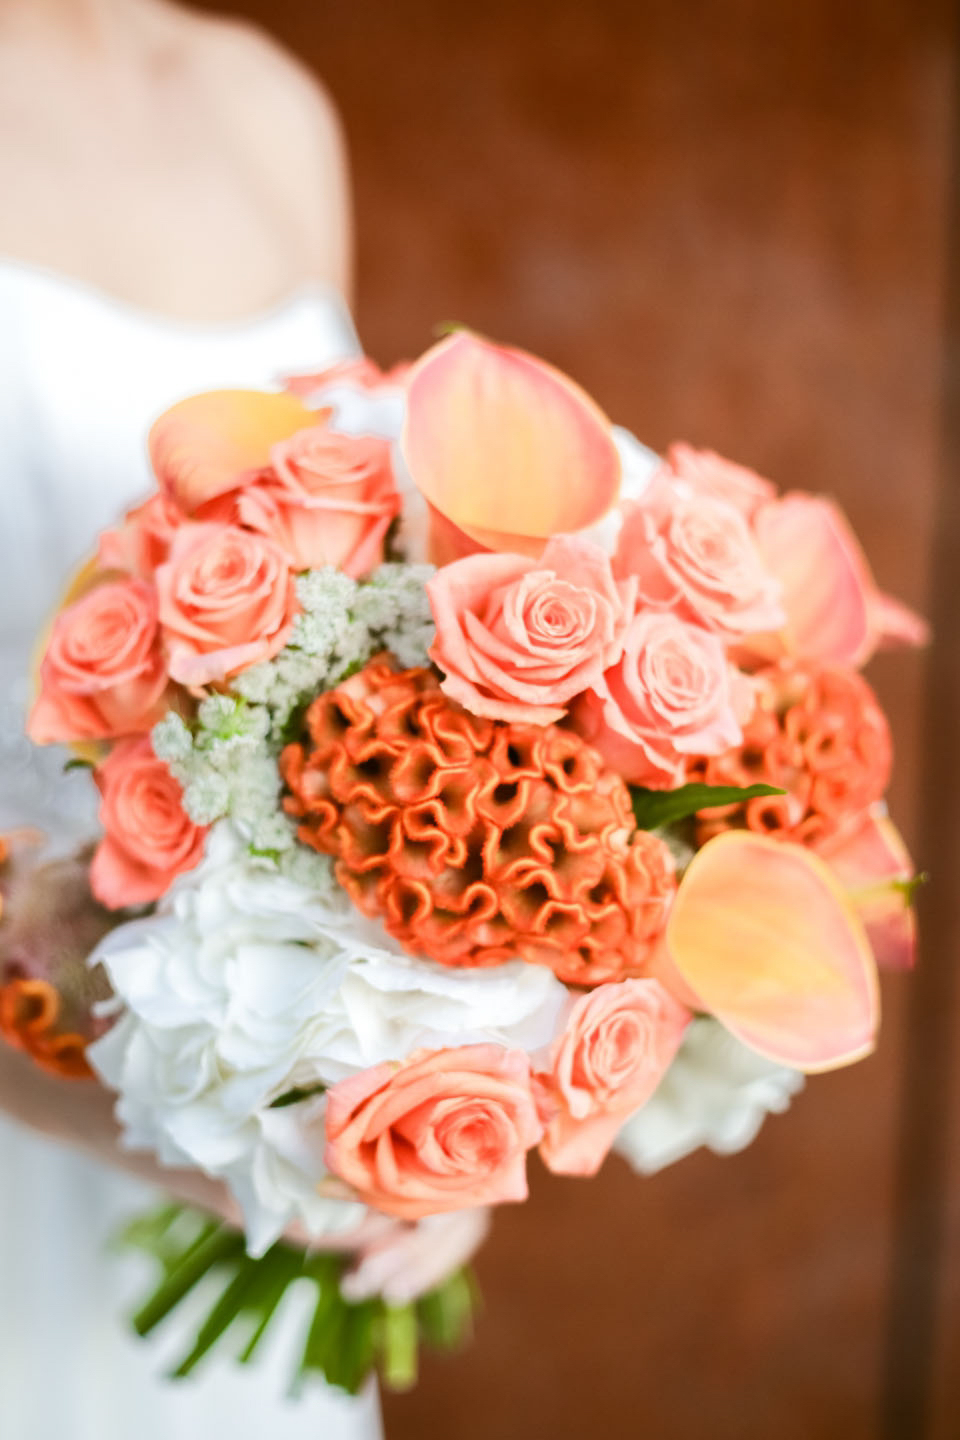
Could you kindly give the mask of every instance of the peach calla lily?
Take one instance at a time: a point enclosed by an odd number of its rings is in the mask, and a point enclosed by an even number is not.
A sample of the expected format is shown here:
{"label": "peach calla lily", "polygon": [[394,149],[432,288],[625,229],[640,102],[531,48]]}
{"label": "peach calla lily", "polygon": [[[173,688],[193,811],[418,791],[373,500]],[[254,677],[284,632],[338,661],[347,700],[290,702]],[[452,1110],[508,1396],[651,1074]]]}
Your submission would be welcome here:
{"label": "peach calla lily", "polygon": [[923,645],[929,636],[924,620],[877,588],[867,561],[843,512],[829,499],[795,492],[762,507],[755,518],[755,532],[759,550],[768,570],[781,582],[788,624],[781,638],[787,654],[801,659],[859,667],[883,644]]}
{"label": "peach calla lily", "polygon": [[199,394],[183,400],[161,415],[151,429],[148,443],[151,462],[159,484],[184,512],[190,514],[207,502],[235,487],[242,479],[268,466],[272,447],[298,431],[318,424],[318,415],[291,394],[241,390],[223,390]]}
{"label": "peach calla lily", "polygon": [[910,895],[915,868],[901,836],[881,804],[873,807],[820,851],[857,910],[872,946],[876,962],[881,969],[904,970],[913,968],[916,956],[917,926]]}
{"label": "peach calla lily", "polygon": [[851,1063],[872,1051],[879,1022],[879,999],[876,969],[867,936],[855,910],[823,860],[802,847],[741,831],[730,831],[711,840],[697,853],[681,881],[667,928],[666,943],[672,963],[705,1007],[743,1042],[776,1062],[809,1072],[827,1070]]}
{"label": "peach calla lily", "polygon": [[453,558],[450,526],[469,537],[459,545],[460,553],[479,548],[538,556],[549,536],[589,528],[613,506],[619,493],[620,463],[609,421],[583,390],[553,367],[519,350],[497,346],[461,330],[442,341],[418,360],[409,377],[402,451],[412,478],[434,511],[445,520],[444,556]]}

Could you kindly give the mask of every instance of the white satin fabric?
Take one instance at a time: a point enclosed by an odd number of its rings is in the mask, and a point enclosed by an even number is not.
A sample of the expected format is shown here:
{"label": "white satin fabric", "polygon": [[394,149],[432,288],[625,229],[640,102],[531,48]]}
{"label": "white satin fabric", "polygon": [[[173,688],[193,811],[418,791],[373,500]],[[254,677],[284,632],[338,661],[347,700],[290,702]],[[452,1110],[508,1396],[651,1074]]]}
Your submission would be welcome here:
{"label": "white satin fabric", "polygon": [[[95,535],[150,488],[144,441],[151,419],[178,399],[202,389],[270,385],[287,373],[317,368],[357,352],[356,334],[341,298],[323,287],[308,287],[268,312],[236,324],[193,326],[141,311],[64,277],[17,263],[0,261],[0,828],[28,822],[55,832],[63,845],[90,830],[94,816],[88,776],[63,774],[61,754],[33,751],[22,736],[30,653],[71,569],[90,552]],[[196,1380],[175,1385],[160,1378],[185,1339],[175,1317],[154,1344],[138,1341],[126,1328],[132,1302],[153,1277],[138,1261],[106,1254],[107,1243],[123,1217],[150,1203],[151,1195],[132,1182],[0,1120],[0,1437],[7,1440],[205,1440],[216,1434],[235,1440],[377,1440],[381,1432],[375,1391],[354,1401],[316,1384],[296,1403],[286,1395],[297,1295],[258,1364],[245,1371],[217,1355]]]}

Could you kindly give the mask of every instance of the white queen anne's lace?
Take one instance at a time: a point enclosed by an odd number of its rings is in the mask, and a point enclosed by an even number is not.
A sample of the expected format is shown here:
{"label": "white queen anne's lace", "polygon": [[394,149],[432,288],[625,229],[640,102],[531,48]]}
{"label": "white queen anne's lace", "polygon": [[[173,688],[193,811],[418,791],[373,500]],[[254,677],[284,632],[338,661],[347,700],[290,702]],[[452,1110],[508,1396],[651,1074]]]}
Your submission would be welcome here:
{"label": "white queen anne's lace", "polygon": [[295,841],[295,827],[282,812],[277,758],[292,720],[313,697],[335,686],[382,651],[389,651],[402,667],[424,666],[435,631],[425,585],[433,571],[430,566],[387,563],[379,567],[366,582],[358,582],[332,568],[304,573],[296,582],[301,608],[289,644],[277,656],[232,678],[229,693],[208,695],[191,726],[173,711],[153,728],[152,741],[156,755],[166,761],[183,787],[183,804],[194,823],[208,825],[228,815],[257,853],[270,856],[285,874],[318,883],[329,866],[319,855],[304,860]]}

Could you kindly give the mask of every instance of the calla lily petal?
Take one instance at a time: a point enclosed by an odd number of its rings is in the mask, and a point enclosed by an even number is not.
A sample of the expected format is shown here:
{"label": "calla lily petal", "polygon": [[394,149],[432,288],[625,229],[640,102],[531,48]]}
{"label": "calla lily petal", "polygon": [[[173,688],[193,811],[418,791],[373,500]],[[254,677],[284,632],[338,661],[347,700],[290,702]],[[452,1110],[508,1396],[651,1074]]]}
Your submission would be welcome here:
{"label": "calla lily petal", "polygon": [[768,569],[781,583],[788,624],[772,651],[761,639],[758,652],[775,655],[784,650],[788,655],[825,664],[863,665],[879,646],[924,645],[930,636],[926,622],[907,606],[878,590],[864,554],[843,512],[830,499],[796,492],[761,507],[755,518],[756,541]]}
{"label": "calla lily petal", "polygon": [[221,390],[193,396],[177,404],[160,416],[151,429],[148,444],[151,463],[161,487],[188,515],[213,498],[235,487],[244,477],[268,466],[272,446],[304,428],[317,425],[318,415],[291,394],[241,390]]}
{"label": "calla lily petal", "polygon": [[511,551],[516,552],[516,536],[543,541],[553,534],[575,532],[596,522],[614,505],[619,491],[620,462],[609,422],[587,394],[556,369],[521,351],[500,347],[460,331],[434,346],[413,368],[408,382],[406,419],[401,443],[405,461],[413,480],[430,504],[453,524],[487,549],[487,541],[509,537]]}
{"label": "calla lily petal", "polygon": [[872,650],[870,602],[874,588],[867,562],[842,512],[830,500],[795,493],[763,507],[755,518],[756,536],[761,555],[769,571],[781,582],[788,621],[784,638],[788,652],[796,657],[831,664],[861,665]]}
{"label": "calla lily petal", "polygon": [[879,646],[885,648],[904,646],[921,647],[930,642],[930,627],[926,620],[902,602],[886,594],[877,593],[872,608],[873,623]]}
{"label": "calla lily petal", "polygon": [[875,806],[820,851],[854,905],[868,934],[877,965],[882,969],[905,970],[913,968],[916,957],[917,930],[915,913],[911,903],[910,884],[915,875],[915,867],[899,832],[881,806]]}
{"label": "calla lily petal", "polygon": [[805,1071],[829,1070],[858,1060],[873,1049],[880,1014],[876,970],[866,934],[854,910],[826,864],[809,850],[739,830],[714,837],[693,859],[680,884],[667,928],[667,943],[674,965],[705,1007],[746,1044],[776,1062]]}

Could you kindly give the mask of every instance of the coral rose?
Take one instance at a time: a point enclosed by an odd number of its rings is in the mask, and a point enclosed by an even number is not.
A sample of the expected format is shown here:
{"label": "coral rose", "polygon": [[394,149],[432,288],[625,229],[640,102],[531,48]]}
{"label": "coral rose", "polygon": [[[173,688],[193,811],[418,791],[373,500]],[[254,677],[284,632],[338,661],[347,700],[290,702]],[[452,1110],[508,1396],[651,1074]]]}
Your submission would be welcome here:
{"label": "coral rose", "polygon": [[387,530],[400,511],[400,499],[395,486],[388,442],[375,436],[347,436],[320,425],[302,430],[271,448],[272,467],[255,481],[217,502],[217,514],[222,517],[222,506],[232,504],[235,521],[272,537],[289,555],[296,570],[334,566],[355,577],[363,576],[382,561]]}
{"label": "coral rose", "polygon": [[561,719],[569,701],[600,680],[603,671],[620,659],[625,632],[632,613],[636,581],[615,582],[608,557],[598,547],[586,541],[559,537],[549,541],[539,562],[518,555],[476,554],[440,569],[427,587],[438,632],[430,656],[446,676],[440,688],[475,714],[501,720],[547,725]]}
{"label": "coral rose", "polygon": [[163,713],[167,674],[159,642],[157,599],[152,587],[136,579],[100,584],[65,609],[57,617],[40,669],[41,690],[30,714],[27,729],[33,743],[45,744],[114,737],[148,729]]}
{"label": "coral rose", "polygon": [[706,449],[697,449],[681,442],[675,442],[668,449],[662,472],[693,494],[722,500],[736,507],[749,520],[760,505],[776,496],[776,488],[772,483],[755,472]]}
{"label": "coral rose", "polygon": [[98,563],[103,569],[125,571],[143,579],[151,579],[159,565],[167,559],[175,530],[184,520],[183,512],[165,495],[157,493],[141,505],[129,511],[119,527],[103,532],[100,538],[98,552]]}
{"label": "coral rose", "polygon": [[254,664],[272,658],[287,642],[297,610],[294,581],[287,554],[272,540],[237,527],[208,523],[187,523],[177,531],[168,561],[157,570],[160,622],[168,650],[170,676],[191,688],[221,680]]}
{"label": "coral rose", "polygon": [[430,1214],[527,1198],[526,1155],[543,1138],[543,1127],[532,1086],[529,1060],[525,1052],[484,1044],[417,1053],[400,1065],[386,1063],[335,1085],[329,1092],[326,1122],[328,1142],[326,1158],[327,1167],[356,1191],[360,1199],[386,1213],[413,1220]]}
{"label": "coral rose", "polygon": [[742,512],[725,500],[701,492],[688,495],[660,478],[641,501],[627,505],[613,568],[620,577],[637,576],[641,601],[657,608],[673,608],[682,616],[730,640],[779,629],[785,619],[779,583],[766,570]]}
{"label": "coral rose", "polygon": [[673,1060],[692,1014],[674,999],[657,979],[643,978],[605,985],[581,997],[572,1008],[565,1030],[553,1044],[550,1075],[542,1078],[560,1107],[549,1123],[540,1149],[547,1166],[556,1173],[590,1175],[597,1172],[625,1119],[648,1101]]}
{"label": "coral rose", "polygon": [[682,620],[674,612],[639,612],[627,632],[623,657],[577,707],[574,720],[580,733],[628,783],[665,788],[682,784],[686,756],[717,754],[741,742],[740,721],[753,706],[748,682],[730,667],[720,638]]}
{"label": "coral rose", "polygon": [[183,810],[181,788],[165,762],[155,756],[148,736],[120,742],[94,774],[101,794],[100,819],[105,832],[92,861],[90,873],[91,890],[100,903],[111,909],[153,902],[165,893],[176,876],[195,867],[203,856],[206,828],[195,825]]}

